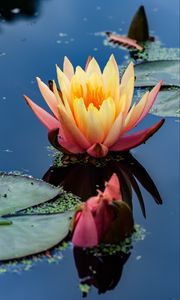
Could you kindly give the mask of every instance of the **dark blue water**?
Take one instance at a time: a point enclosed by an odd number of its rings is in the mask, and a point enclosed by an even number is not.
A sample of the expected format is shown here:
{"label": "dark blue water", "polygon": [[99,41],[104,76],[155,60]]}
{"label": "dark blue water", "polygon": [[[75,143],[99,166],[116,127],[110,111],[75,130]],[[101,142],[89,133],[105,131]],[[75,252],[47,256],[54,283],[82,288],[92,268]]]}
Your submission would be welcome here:
{"label": "dark blue water", "polygon": [[[138,1],[90,1],[70,1],[46,0],[42,1],[28,1],[35,6],[30,8],[25,7],[19,12],[5,14],[7,20],[0,18],[0,71],[1,77],[0,100],[0,170],[5,171],[18,170],[32,175],[36,177],[42,177],[47,170],[52,160],[48,155],[46,130],[39,122],[24,102],[22,94],[27,94],[42,106],[46,107],[36,86],[35,77],[40,76],[42,80],[55,79],[55,63],[62,65],[64,55],[68,56],[75,65],[79,64],[83,66],[88,55],[95,56],[102,67],[112,52],[121,64],[127,52],[118,48],[104,47],[102,36],[96,36],[95,32],[108,31],[115,31],[126,34],[132,16],[142,2]],[[143,219],[138,204],[134,208],[134,214],[136,222],[143,225],[148,232],[145,240],[135,244],[130,257],[124,267],[121,280],[114,290],[98,296],[95,287],[88,296],[89,299],[103,298],[101,299],[174,300],[179,300],[179,136],[179,123],[173,118],[167,118],[165,124],[156,135],[151,138],[148,142],[133,151],[134,156],[143,164],[155,182],[163,200],[163,206],[157,206],[147,192],[142,189],[147,211],[147,220]],[[3,300],[19,299],[36,300],[82,299],[78,286],[79,282],[71,249],[67,251],[60,265],[37,264],[31,271],[21,273],[20,275],[7,273],[0,276],[0,292]],[[145,0],[144,4],[148,15],[150,27],[162,42],[165,47],[178,47],[178,0],[166,1]],[[149,116],[142,126],[147,126],[157,121],[157,117]],[[0,1],[0,10],[2,15],[2,9],[8,1]],[[11,9],[19,7],[14,5]]]}

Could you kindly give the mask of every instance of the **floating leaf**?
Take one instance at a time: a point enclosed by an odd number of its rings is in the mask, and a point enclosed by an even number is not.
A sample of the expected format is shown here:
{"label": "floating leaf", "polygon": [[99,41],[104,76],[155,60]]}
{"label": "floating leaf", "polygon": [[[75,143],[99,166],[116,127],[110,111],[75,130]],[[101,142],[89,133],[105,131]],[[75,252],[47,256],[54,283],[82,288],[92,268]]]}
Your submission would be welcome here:
{"label": "floating leaf", "polygon": [[171,116],[176,117],[180,107],[180,89],[173,89],[169,90],[163,90],[159,93],[156,101],[152,109],[151,108],[151,113],[160,116]]}
{"label": "floating leaf", "polygon": [[37,253],[44,251],[54,246],[64,239],[68,233],[69,229],[70,217],[71,219],[73,212],[69,211],[64,213],[53,215],[35,215],[21,216],[9,217],[7,221],[12,221],[11,225],[0,226],[0,260],[6,260],[18,258]]}
{"label": "floating leaf", "polygon": [[142,51],[143,49],[143,47],[138,44],[136,40],[128,38],[129,37],[122,36],[115,34],[114,34],[111,32],[106,32],[106,34],[108,37],[108,42],[115,44],[116,44],[120,45],[130,50],[136,49]]}
{"label": "floating leaf", "polygon": [[44,182],[45,181],[35,179],[31,177],[19,175],[9,174],[0,173],[0,215],[3,215],[16,212],[16,211],[24,209],[47,201],[57,196],[61,192],[60,188],[51,185]]}
{"label": "floating leaf", "polygon": [[166,86],[175,86],[180,87],[179,74],[180,65],[180,61],[178,60],[158,60],[156,61],[151,61],[140,63],[136,65],[135,66],[135,74],[136,76],[135,87],[145,87],[152,86],[156,85],[158,81],[163,80],[163,85]]}
{"label": "floating leaf", "polygon": [[140,6],[137,11],[132,20],[128,31],[128,37],[132,39],[134,39],[139,42],[144,42],[148,40],[149,40],[149,32],[148,23],[145,11],[144,6]]}

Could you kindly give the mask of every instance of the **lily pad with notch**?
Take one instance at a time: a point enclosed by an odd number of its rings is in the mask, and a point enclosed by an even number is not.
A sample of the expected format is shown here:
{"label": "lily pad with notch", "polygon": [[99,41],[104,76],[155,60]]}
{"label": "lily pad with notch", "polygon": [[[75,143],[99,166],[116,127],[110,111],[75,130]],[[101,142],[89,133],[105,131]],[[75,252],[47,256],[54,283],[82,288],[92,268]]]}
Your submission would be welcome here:
{"label": "lily pad with notch", "polygon": [[[0,176],[0,252],[0,261],[20,258],[23,257],[41,252],[51,248],[59,243],[67,236],[72,215],[73,216],[75,204],[66,207],[60,214],[57,208],[57,213],[52,213],[48,209],[54,203],[59,203],[59,206],[64,205],[62,198],[65,194],[62,188],[55,187],[41,180],[26,176],[20,175],[1,173]],[[37,213],[37,208],[42,206],[42,205],[47,207],[47,213],[45,213],[39,209]],[[32,213],[28,214],[31,208]],[[70,198],[71,201],[72,196]]]}
{"label": "lily pad with notch", "polygon": [[67,235],[69,231],[69,226],[73,211],[69,211],[62,213],[58,214],[40,215],[30,215],[7,217],[11,224],[0,226],[0,261],[14,259],[23,257],[41,252],[51,248],[56,245],[64,239]]}

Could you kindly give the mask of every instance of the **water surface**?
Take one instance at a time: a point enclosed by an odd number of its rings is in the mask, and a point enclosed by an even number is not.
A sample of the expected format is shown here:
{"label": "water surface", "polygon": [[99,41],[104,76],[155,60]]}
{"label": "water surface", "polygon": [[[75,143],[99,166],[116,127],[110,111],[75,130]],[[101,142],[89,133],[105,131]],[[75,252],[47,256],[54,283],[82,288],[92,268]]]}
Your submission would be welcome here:
{"label": "water surface", "polygon": [[[22,94],[27,94],[42,106],[46,107],[36,86],[35,77],[39,76],[44,81],[55,78],[55,63],[62,65],[64,55],[68,56],[75,65],[79,64],[83,66],[88,55],[95,56],[102,67],[112,52],[119,63],[123,62],[128,52],[118,48],[105,47],[103,43],[103,37],[94,33],[105,31],[115,31],[121,34],[126,34],[132,16],[142,2],[137,0],[120,2],[115,0],[102,2],[103,1],[70,1],[46,0],[31,2],[32,6],[30,11],[25,7],[15,11],[15,6],[10,6],[11,10],[8,14],[3,14],[5,1],[1,1],[0,6],[0,68],[1,78],[0,101],[0,133],[1,137],[0,150],[0,170],[5,171],[17,170],[41,178],[53,160],[49,156],[46,148],[48,144],[46,130],[39,122],[24,102]],[[134,156],[141,162],[150,174],[157,186],[164,202],[162,206],[157,206],[147,192],[142,189],[147,211],[147,220],[143,219],[138,204],[134,208],[135,221],[145,227],[148,233],[144,241],[136,243],[128,260],[124,267],[120,282],[114,290],[98,296],[97,291],[94,287],[88,296],[89,299],[104,299],[179,300],[179,136],[179,122],[174,118],[167,118],[165,124],[155,136],[146,143],[133,151]],[[79,282],[71,248],[65,252],[64,258],[59,265],[52,265],[44,263],[37,264],[32,270],[18,274],[5,273],[0,276],[0,290],[4,300],[16,299],[20,300],[27,299],[49,300],[66,299],[81,299],[81,293],[78,287]],[[147,13],[152,34],[158,37],[165,47],[178,47],[178,1],[174,0],[170,2],[149,0],[144,3]],[[148,126],[159,119],[150,115],[141,126]],[[137,203],[135,196],[133,203]]]}

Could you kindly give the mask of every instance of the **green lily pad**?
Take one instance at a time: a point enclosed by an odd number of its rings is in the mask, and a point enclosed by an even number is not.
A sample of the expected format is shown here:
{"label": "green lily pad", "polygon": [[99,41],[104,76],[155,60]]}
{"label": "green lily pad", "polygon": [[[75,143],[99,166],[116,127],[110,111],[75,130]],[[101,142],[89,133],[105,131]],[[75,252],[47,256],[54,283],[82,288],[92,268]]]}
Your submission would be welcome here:
{"label": "green lily pad", "polygon": [[151,61],[140,63],[136,65],[135,66],[135,77],[136,75],[135,87],[145,87],[152,86],[156,85],[158,81],[163,80],[163,85],[166,86],[173,86],[180,87],[179,71],[180,67],[180,61],[178,60],[159,60],[157,61]]}
{"label": "green lily pad", "polygon": [[159,93],[157,98],[151,110],[151,113],[160,116],[169,116],[176,117],[180,108],[180,89],[173,89],[171,90],[164,90]]}
{"label": "green lily pad", "polygon": [[64,239],[68,233],[69,229],[70,220],[74,211],[69,211],[64,213],[53,215],[55,214],[45,215],[38,215],[20,216],[10,217],[7,219],[13,223],[10,225],[6,225],[0,226],[0,260],[6,260],[18,258],[37,253],[44,251],[54,246]]}
{"label": "green lily pad", "polygon": [[61,189],[53,186],[41,180],[35,179],[31,177],[19,175],[9,174],[0,173],[0,216],[3,215],[13,213],[20,210],[36,205],[43,203],[57,196],[61,191]]}

